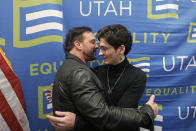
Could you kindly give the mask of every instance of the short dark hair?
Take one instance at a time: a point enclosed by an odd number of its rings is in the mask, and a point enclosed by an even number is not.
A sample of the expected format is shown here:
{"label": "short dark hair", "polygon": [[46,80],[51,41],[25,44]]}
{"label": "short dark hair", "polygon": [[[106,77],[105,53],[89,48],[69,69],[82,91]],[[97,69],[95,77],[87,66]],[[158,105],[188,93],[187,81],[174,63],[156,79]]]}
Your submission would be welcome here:
{"label": "short dark hair", "polygon": [[74,41],[77,40],[81,42],[83,41],[82,33],[83,34],[85,32],[92,32],[92,29],[89,27],[81,26],[83,27],[76,27],[69,30],[66,35],[65,41],[63,45],[63,46],[65,53],[70,51],[74,46]]}
{"label": "short dark hair", "polygon": [[132,46],[132,38],[131,34],[125,26],[119,24],[115,24],[113,25],[109,25],[104,27],[98,31],[96,37],[97,35],[97,37],[99,41],[102,37],[103,38],[112,46],[116,49],[121,45],[124,45],[125,47],[125,53],[123,54],[127,55],[130,50]]}

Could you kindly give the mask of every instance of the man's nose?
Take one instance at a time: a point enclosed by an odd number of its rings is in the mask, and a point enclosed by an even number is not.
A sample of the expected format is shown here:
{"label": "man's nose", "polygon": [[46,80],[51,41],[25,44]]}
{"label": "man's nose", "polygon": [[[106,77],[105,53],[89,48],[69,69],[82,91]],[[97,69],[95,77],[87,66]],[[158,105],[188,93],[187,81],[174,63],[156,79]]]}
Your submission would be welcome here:
{"label": "man's nose", "polygon": [[100,48],[99,50],[99,56],[102,56],[103,54]]}
{"label": "man's nose", "polygon": [[95,47],[97,50],[99,46],[98,45],[97,43]]}

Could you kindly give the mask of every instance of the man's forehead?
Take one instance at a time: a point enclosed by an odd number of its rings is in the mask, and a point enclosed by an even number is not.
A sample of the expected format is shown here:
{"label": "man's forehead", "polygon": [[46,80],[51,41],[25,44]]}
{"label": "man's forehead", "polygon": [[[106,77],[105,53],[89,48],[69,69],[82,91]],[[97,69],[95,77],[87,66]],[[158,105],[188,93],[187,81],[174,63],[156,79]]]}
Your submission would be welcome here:
{"label": "man's forehead", "polygon": [[108,44],[107,43],[102,37],[100,40],[100,46],[107,46],[107,44],[109,47],[109,44]]}
{"label": "man's forehead", "polygon": [[84,38],[93,39],[95,39],[95,37],[92,32],[87,31],[89,32],[84,32],[83,35]]}

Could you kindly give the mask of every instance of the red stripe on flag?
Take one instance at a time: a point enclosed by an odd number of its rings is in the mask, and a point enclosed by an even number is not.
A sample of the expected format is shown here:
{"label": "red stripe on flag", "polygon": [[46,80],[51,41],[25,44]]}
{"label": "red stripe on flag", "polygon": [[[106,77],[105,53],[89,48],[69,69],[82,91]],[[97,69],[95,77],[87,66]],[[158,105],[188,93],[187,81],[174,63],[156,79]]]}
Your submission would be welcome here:
{"label": "red stripe on flag", "polygon": [[24,96],[22,90],[21,85],[19,80],[15,74],[9,66],[1,54],[0,55],[0,67],[2,71],[8,80],[16,94],[25,112],[26,112],[25,104],[24,100]]}
{"label": "red stripe on flag", "polygon": [[7,102],[4,96],[0,90],[0,105],[4,105],[2,106],[0,106],[0,113],[4,119],[11,130],[12,131],[21,131],[23,130],[16,117],[11,108]]}

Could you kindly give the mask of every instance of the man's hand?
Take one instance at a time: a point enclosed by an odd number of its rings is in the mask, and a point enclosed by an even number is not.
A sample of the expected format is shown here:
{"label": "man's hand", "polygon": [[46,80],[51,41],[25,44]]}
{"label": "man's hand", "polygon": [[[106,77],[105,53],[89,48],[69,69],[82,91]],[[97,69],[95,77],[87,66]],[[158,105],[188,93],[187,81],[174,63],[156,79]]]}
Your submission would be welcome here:
{"label": "man's hand", "polygon": [[68,131],[73,129],[75,124],[75,122],[76,114],[75,114],[71,112],[64,112],[56,111],[55,114],[59,116],[59,117],[48,115],[46,115],[47,118],[51,124],[56,130],[57,131]]}
{"label": "man's hand", "polygon": [[[52,100],[52,90],[48,89],[43,90],[46,92],[45,95],[47,99],[51,104]],[[54,84],[52,83],[50,85],[53,89]]]}
{"label": "man's hand", "polygon": [[154,102],[155,96],[156,95],[152,95],[149,99],[146,104],[150,105],[154,112],[154,119],[158,114],[158,105]]}

